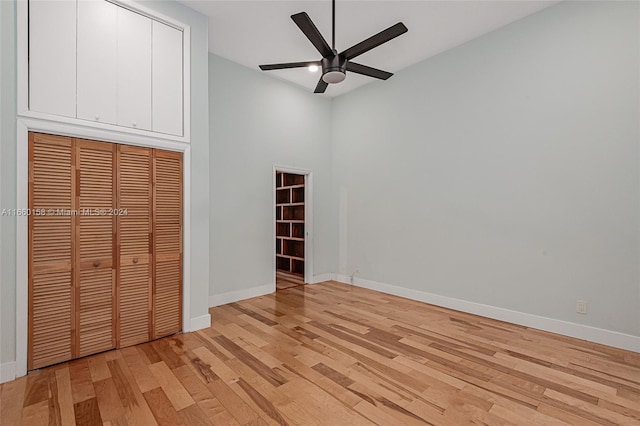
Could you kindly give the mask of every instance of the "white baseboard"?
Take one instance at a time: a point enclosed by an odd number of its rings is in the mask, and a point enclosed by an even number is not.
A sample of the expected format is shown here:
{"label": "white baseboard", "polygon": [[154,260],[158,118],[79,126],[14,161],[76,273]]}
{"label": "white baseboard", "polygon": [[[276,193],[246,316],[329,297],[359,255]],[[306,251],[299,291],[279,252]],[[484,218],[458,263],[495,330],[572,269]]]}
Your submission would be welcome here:
{"label": "white baseboard", "polygon": [[272,293],[275,291],[275,284],[265,284],[267,285],[258,286],[245,289],[218,294],[209,296],[209,306],[213,307],[235,302],[246,299]]}
{"label": "white baseboard", "polygon": [[210,314],[206,314],[195,318],[191,318],[190,323],[190,327],[188,331],[196,331],[201,329],[208,328],[211,326],[211,318]]}
{"label": "white baseboard", "polygon": [[332,275],[332,280],[347,284],[351,284],[351,278],[350,276],[334,273]]}
{"label": "white baseboard", "polygon": [[506,309],[463,300],[368,280],[356,277],[351,281],[351,277],[334,274],[334,280],[344,283],[431,304],[464,312],[563,335],[640,353],[640,337],[598,328]]}
{"label": "white baseboard", "polygon": [[0,383],[4,383],[16,379],[16,363],[14,361],[0,364]]}
{"label": "white baseboard", "polygon": [[332,280],[333,278],[333,274],[331,273],[326,273],[324,274],[316,275],[312,277],[312,281],[308,284],[315,284],[323,282]]}

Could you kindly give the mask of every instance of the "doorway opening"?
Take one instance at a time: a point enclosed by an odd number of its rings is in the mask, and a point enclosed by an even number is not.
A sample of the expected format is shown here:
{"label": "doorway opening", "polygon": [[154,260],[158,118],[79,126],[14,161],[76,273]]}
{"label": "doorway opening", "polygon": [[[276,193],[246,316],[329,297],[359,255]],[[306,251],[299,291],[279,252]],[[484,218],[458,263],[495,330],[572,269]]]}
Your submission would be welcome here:
{"label": "doorway opening", "polygon": [[309,243],[308,238],[310,234],[308,229],[309,203],[308,197],[309,191],[309,174],[298,171],[275,169],[275,275],[276,291],[306,284],[309,270]]}

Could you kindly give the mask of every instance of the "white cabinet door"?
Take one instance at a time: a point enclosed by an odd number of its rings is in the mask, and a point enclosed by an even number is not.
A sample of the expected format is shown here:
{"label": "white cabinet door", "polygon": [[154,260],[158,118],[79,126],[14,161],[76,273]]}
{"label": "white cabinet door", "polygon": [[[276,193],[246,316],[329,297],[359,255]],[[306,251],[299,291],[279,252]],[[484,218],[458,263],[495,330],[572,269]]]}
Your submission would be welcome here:
{"label": "white cabinet door", "polygon": [[56,2],[31,0],[29,4],[29,110],[34,111],[69,117],[76,117],[76,2],[67,0]]}
{"label": "white cabinet door", "polygon": [[157,21],[153,21],[152,54],[152,91],[153,95],[152,106],[152,131],[176,135],[183,135],[183,32]]}
{"label": "white cabinet door", "polygon": [[111,124],[116,124],[116,52],[117,40],[116,36],[117,6],[109,2],[92,0],[93,1],[78,1],[77,5],[78,21],[77,58],[77,118]]}
{"label": "white cabinet door", "polygon": [[147,130],[151,130],[151,26],[151,19],[126,9],[118,7],[117,16],[117,125]]}

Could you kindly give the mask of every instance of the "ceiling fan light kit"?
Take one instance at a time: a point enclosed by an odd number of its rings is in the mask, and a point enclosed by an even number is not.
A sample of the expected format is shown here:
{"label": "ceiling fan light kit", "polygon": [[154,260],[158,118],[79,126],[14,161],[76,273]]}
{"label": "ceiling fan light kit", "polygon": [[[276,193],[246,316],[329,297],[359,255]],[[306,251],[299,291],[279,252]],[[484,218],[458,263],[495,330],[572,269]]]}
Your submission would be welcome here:
{"label": "ceiling fan light kit", "polygon": [[389,78],[394,74],[350,61],[356,57],[409,31],[404,24],[400,22],[349,48],[339,54],[335,48],[335,0],[332,0],[332,47],[330,47],[308,15],[304,12],[298,13],[291,16],[292,19],[323,57],[320,61],[313,61],[260,65],[260,69],[264,71],[303,67],[321,67],[322,74],[313,93],[324,93],[329,84],[334,84],[344,81],[347,71],[354,72],[359,74],[384,80]]}
{"label": "ceiling fan light kit", "polygon": [[322,80],[329,84],[333,84],[341,82],[346,78],[346,60],[335,53],[331,58],[322,58],[321,62],[322,66]]}

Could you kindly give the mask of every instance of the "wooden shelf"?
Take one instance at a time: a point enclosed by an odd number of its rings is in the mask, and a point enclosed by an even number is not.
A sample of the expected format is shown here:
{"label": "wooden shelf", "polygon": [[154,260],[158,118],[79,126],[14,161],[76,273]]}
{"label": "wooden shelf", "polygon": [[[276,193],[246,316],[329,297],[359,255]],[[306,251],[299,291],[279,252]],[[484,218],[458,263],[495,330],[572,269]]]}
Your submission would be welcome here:
{"label": "wooden shelf", "polygon": [[281,254],[276,255],[277,259],[278,257],[282,258],[291,259],[295,260],[304,261],[304,258],[302,257],[293,256],[289,255]]}
{"label": "wooden shelf", "polygon": [[300,202],[296,203],[278,203],[275,205],[280,206],[304,206],[304,202]]}
{"label": "wooden shelf", "polygon": [[304,175],[293,174],[278,172],[276,176],[276,192],[275,197],[276,207],[276,270],[300,275],[304,275],[304,266],[305,246],[304,242],[305,232],[305,194]]}

